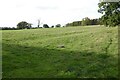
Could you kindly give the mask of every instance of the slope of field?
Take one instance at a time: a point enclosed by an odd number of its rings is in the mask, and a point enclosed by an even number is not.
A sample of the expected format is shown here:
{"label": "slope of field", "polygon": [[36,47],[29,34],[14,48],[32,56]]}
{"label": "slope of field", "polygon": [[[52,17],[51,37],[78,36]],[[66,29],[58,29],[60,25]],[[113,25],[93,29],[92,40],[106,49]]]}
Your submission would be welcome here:
{"label": "slope of field", "polygon": [[88,27],[76,27],[58,28],[40,29],[20,30],[10,30],[2,31],[2,43],[3,71],[3,78],[45,78],[69,78],[73,77],[78,78],[83,78],[88,77],[86,78],[96,77],[100,78],[113,77],[117,77],[118,75],[118,29],[117,27],[109,28],[99,26],[95,27],[90,26]]}

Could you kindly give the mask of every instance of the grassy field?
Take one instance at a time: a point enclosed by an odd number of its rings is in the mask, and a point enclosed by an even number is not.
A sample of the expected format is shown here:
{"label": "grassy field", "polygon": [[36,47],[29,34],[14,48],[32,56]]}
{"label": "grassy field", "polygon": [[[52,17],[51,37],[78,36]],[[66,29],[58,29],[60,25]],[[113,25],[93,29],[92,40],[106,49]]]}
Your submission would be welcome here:
{"label": "grassy field", "polygon": [[59,28],[39,29],[19,30],[8,30],[2,31],[2,43],[3,71],[3,78],[73,78],[88,78],[95,77],[99,78],[116,77],[118,76],[118,27],[106,28],[107,27],[95,26],[91,26],[87,27],[73,27]]}

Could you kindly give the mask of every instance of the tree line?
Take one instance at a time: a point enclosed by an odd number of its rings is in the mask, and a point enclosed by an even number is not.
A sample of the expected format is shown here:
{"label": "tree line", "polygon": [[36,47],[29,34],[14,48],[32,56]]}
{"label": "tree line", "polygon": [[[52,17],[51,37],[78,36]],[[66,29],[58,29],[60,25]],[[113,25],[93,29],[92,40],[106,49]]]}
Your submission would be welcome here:
{"label": "tree line", "polygon": [[107,27],[111,27],[120,26],[120,1],[118,2],[102,2],[98,3],[98,8],[99,6],[98,12],[104,15],[100,18],[98,19],[90,19],[87,17],[82,19],[82,21],[75,21],[71,23],[67,23],[66,26],[80,26],[95,25],[105,25]]}
{"label": "tree line", "polygon": [[83,21],[75,21],[71,23],[67,23],[66,26],[66,27],[71,26],[81,26],[94,25],[100,25],[100,23],[99,19],[91,19],[87,17],[86,17],[81,20]]}
{"label": "tree line", "polygon": [[[7,27],[2,27],[2,30],[13,30],[26,29],[31,29],[44,28],[56,28],[54,27],[58,28],[56,27],[61,27],[61,24],[57,24],[54,26],[53,24],[51,27],[47,24],[43,24],[43,26],[42,27],[38,26],[40,27],[32,27],[32,24],[25,21],[22,21],[17,24],[17,28],[11,27],[13,28]],[[90,19],[87,17],[86,17],[81,20],[83,21],[75,21],[71,23],[68,23],[64,26],[62,27],[75,26],[80,26],[93,25],[99,25],[99,19]]]}
{"label": "tree line", "polygon": [[12,27],[0,27],[1,30],[20,30],[18,28]]}
{"label": "tree line", "polygon": [[[80,21],[75,21],[71,23],[68,23],[65,25],[66,27],[71,26],[80,26],[95,25],[103,25],[111,27],[118,26],[120,26],[120,2],[100,2],[102,3],[98,3],[98,8],[99,6],[98,12],[104,15],[100,18],[98,19],[91,19],[87,17],[84,18]],[[32,29],[30,28],[34,29],[35,28],[31,26],[33,25],[32,24],[25,21],[22,21],[17,24],[17,28],[12,27],[14,28],[6,27],[2,27],[2,30],[11,30],[26,29]],[[61,27],[61,24],[58,24],[54,26],[54,25],[50,27],[47,25],[49,24],[43,24],[43,28],[47,28]],[[40,27],[34,27],[36,28],[42,28]]]}
{"label": "tree line", "polygon": [[57,24],[54,26],[53,24],[51,27],[47,24],[43,24],[43,26],[42,27],[38,26],[40,27],[32,27],[32,24],[25,21],[22,21],[17,24],[17,28],[13,27],[1,27],[2,30],[13,30],[26,29],[31,29],[44,28],[48,28],[61,27],[61,24]]}

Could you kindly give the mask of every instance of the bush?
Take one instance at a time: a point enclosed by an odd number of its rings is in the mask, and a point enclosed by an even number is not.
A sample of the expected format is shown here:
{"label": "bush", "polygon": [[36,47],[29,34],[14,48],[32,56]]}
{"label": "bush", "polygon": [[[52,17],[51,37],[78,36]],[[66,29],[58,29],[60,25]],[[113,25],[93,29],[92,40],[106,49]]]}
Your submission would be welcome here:
{"label": "bush", "polygon": [[13,28],[9,27],[1,27],[0,29],[5,30],[18,30],[18,28],[11,27]]}
{"label": "bush", "polygon": [[44,29],[45,28],[49,28],[49,27],[47,24],[43,24]]}
{"label": "bush", "polygon": [[52,25],[51,28],[54,28],[54,25]]}
{"label": "bush", "polygon": [[61,24],[57,24],[56,27],[61,27]]}
{"label": "bush", "polygon": [[20,29],[27,29],[25,28],[29,29],[33,26],[31,26],[32,24],[25,22],[27,21],[23,21],[21,23],[20,21],[17,25],[17,28]]}

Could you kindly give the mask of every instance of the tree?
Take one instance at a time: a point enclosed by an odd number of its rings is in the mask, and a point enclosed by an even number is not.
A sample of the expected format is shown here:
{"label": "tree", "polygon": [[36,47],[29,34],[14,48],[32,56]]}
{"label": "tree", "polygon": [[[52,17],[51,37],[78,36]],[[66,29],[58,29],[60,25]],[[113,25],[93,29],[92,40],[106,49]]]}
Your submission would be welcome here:
{"label": "tree", "polygon": [[81,22],[82,26],[90,25],[91,22],[89,18],[87,17],[86,17],[82,19],[82,24]]}
{"label": "tree", "polygon": [[98,4],[99,8],[98,12],[104,15],[101,17],[101,19],[102,24],[104,24],[106,26],[115,26],[120,25],[120,2],[102,2]]}
{"label": "tree", "polygon": [[54,28],[54,25],[52,25],[51,28]]}
{"label": "tree", "polygon": [[81,21],[75,21],[71,24],[73,24],[73,26],[81,26]]}
{"label": "tree", "polygon": [[61,24],[57,24],[56,27],[61,27]]}
{"label": "tree", "polygon": [[32,29],[32,24],[30,23],[29,22],[27,26],[29,30],[31,27]]}
{"label": "tree", "polygon": [[45,28],[49,28],[49,27],[47,24],[43,24],[44,29]]}
{"label": "tree", "polygon": [[72,23],[68,23],[67,22],[66,27],[73,26],[73,24]]}
{"label": "tree", "polygon": [[91,19],[90,21],[91,23],[89,24],[94,25],[99,25],[100,24],[99,19]]}
{"label": "tree", "polygon": [[28,23],[25,21],[21,21],[23,22],[19,22],[17,25],[18,30],[19,29],[23,29],[28,28]]}
{"label": "tree", "polygon": [[97,19],[91,19],[87,17],[86,17],[81,20],[83,21],[73,21],[72,23],[68,23],[65,25],[66,27],[73,26],[80,26],[93,25],[98,25],[102,22],[100,22],[100,17],[99,19],[95,18]]}

